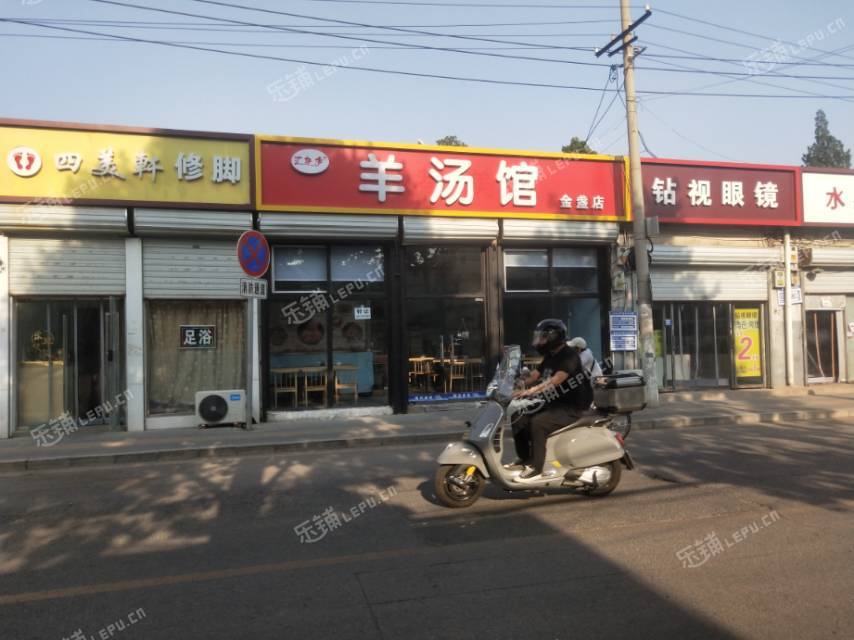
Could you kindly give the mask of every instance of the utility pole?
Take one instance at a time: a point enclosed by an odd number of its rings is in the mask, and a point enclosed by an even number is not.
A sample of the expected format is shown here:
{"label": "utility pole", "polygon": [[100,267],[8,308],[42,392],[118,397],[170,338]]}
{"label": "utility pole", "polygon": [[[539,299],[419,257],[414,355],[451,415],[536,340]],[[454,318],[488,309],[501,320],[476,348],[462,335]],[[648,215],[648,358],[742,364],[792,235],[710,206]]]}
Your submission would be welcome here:
{"label": "utility pole", "polygon": [[646,385],[647,405],[653,407],[659,405],[659,399],[655,361],[655,347],[651,298],[649,263],[647,251],[648,241],[645,215],[638,125],[637,120],[637,104],[634,80],[634,48],[632,44],[637,38],[632,35],[632,29],[650,16],[651,12],[648,6],[644,15],[633,23],[631,18],[629,0],[620,0],[622,32],[601,51],[605,52],[621,38],[624,68],[624,83],[630,168],[631,199],[633,219],[634,250],[637,292],[637,305],[640,339],[640,357]]}

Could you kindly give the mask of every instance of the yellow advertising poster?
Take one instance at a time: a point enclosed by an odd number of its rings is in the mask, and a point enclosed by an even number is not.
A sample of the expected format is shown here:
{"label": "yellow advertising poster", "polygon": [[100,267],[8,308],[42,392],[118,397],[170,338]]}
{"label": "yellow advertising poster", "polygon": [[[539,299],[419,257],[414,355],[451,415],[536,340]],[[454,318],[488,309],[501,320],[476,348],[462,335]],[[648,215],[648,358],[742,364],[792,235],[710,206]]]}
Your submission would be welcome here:
{"label": "yellow advertising poster", "polygon": [[0,198],[14,198],[40,204],[62,204],[79,200],[94,201],[116,201],[237,206],[251,205],[250,140],[185,137],[133,133],[9,126],[0,126]]}
{"label": "yellow advertising poster", "polygon": [[760,308],[733,308],[733,326],[735,349],[735,356],[736,378],[762,378],[761,348],[760,317]]}

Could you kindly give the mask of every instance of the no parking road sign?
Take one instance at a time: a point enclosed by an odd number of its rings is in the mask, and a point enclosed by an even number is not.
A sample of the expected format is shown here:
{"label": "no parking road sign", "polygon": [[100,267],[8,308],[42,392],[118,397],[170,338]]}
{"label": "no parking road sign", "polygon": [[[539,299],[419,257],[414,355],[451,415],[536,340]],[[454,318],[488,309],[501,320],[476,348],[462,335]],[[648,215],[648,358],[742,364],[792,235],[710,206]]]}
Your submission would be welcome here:
{"label": "no parking road sign", "polygon": [[237,249],[238,260],[243,271],[249,276],[255,278],[261,278],[266,272],[270,263],[270,247],[265,237],[258,231],[251,230],[243,233],[238,240]]}

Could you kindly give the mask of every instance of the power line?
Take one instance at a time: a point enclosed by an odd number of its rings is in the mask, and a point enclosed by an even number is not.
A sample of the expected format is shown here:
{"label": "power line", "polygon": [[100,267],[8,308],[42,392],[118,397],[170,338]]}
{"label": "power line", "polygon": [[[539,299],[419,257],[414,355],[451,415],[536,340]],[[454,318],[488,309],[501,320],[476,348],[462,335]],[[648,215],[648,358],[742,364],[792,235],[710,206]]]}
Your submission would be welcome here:
{"label": "power line", "polygon": [[[206,47],[99,32],[45,24],[30,20],[7,18],[0,18],[0,22],[13,23],[98,36],[105,36],[120,40],[236,56],[249,58],[293,63],[311,66],[319,66],[393,75],[482,83],[487,84],[590,91],[601,91],[601,88],[538,82],[512,81],[387,69],[307,60]],[[660,95],[694,97],[721,97],[774,99],[797,98],[810,98],[814,96],[791,95],[719,93],[705,92],[687,92],[656,90],[647,90],[639,93],[646,95]],[[829,99],[841,99],[854,98],[854,95],[838,96],[827,95],[814,97]]]}
{"label": "power line", "polygon": [[[184,29],[200,26],[210,26],[218,23],[212,22],[145,21],[123,20],[76,19],[47,19],[41,18],[41,22],[52,24],[73,24],[83,26],[111,26],[133,28],[146,28],[169,29],[175,28]],[[378,27],[415,28],[451,28],[474,27],[492,27],[547,26],[573,24],[591,24],[602,23],[613,24],[613,19],[597,19],[593,20],[546,21],[528,22],[472,23],[433,24],[399,24],[377,25]],[[337,28],[333,25],[326,25],[280,24],[264,26],[292,27]]]}
{"label": "power line", "polygon": [[[670,11],[659,9],[657,11],[663,14],[672,16],[677,18],[710,26],[720,29],[751,36],[766,40],[773,40],[767,36],[753,32],[712,22]],[[846,56],[809,46],[806,46],[801,48],[811,49],[824,54],[831,54],[840,57],[854,60],[854,56]],[[772,39],[781,43],[790,45],[795,44],[786,40],[776,39]]]}
{"label": "power line", "polygon": [[585,144],[590,137],[597,122],[597,117],[603,102],[606,91],[611,82],[614,80],[616,67],[612,66],[609,70],[605,85],[604,85],[595,111],[586,135],[584,139]]}
{"label": "power line", "polygon": [[[478,51],[468,51],[460,49],[419,44],[411,44],[411,48],[499,58],[546,62],[598,67],[607,66],[600,63],[544,58]],[[203,15],[180,11],[158,8],[112,0],[88,0],[91,2],[183,16],[188,17],[208,19],[246,26],[257,27],[264,27],[261,24],[219,17]],[[395,45],[406,44],[393,41],[372,39],[358,36],[324,33],[284,27],[265,27],[279,31],[316,35],[324,37],[331,37],[362,42],[369,42],[378,44]],[[518,44],[506,41],[484,38],[453,35],[445,36],[471,40],[509,44]],[[254,10],[296,17],[305,17],[299,14],[258,9]],[[231,8],[244,8],[239,5],[229,5],[225,3],[216,3]],[[418,32],[427,35],[438,35],[430,32]],[[329,20],[323,20],[340,23],[345,21]]]}
{"label": "power line", "polygon": [[[244,42],[205,41],[190,41],[174,40],[175,44],[223,46],[248,47],[262,48],[307,49],[342,50],[353,50],[353,46],[337,45],[293,44]],[[13,37],[44,39],[52,39],[78,41],[118,42],[112,37],[67,36],[47,34],[0,33],[0,37]],[[527,50],[538,48],[518,47],[466,47],[465,50]],[[372,50],[412,50],[406,46],[396,46],[374,45],[365,48]],[[590,48],[580,48],[578,49],[589,52]]]}

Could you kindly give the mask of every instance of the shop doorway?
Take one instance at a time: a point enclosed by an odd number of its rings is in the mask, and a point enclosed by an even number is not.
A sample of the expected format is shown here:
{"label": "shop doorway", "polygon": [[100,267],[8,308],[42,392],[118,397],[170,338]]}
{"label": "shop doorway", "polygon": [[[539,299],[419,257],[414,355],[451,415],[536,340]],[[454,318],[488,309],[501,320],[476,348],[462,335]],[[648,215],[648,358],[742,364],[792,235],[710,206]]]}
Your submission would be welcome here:
{"label": "shop doorway", "polygon": [[122,415],[117,400],[122,393],[121,384],[121,300],[114,297],[94,299],[62,299],[16,300],[15,305],[16,345],[16,404],[17,424],[22,427],[35,427],[68,416],[79,426],[105,425],[118,426]]}
{"label": "shop doorway", "polygon": [[837,323],[837,311],[805,311],[805,329],[807,348],[807,375],[808,383],[832,383],[839,381],[838,338],[836,327]]}
{"label": "shop doorway", "polygon": [[763,326],[763,305],[708,302],[686,302],[682,303],[659,303],[654,306],[654,323],[656,346],[656,367],[659,387],[663,390],[684,390],[704,388],[735,388],[760,387],[764,385]]}

